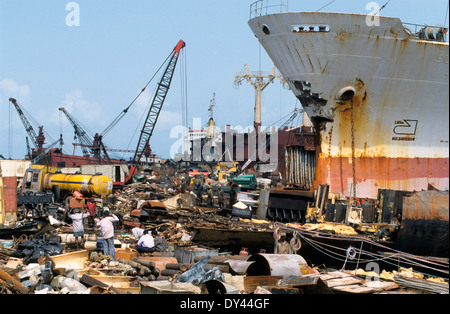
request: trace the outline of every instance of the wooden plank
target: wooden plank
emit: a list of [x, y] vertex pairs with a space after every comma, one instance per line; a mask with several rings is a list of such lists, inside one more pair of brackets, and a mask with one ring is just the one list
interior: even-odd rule
[[346, 272], [340, 271], [331, 271], [333, 272], [328, 272], [327, 274], [341, 277], [345, 277], [354, 276]]
[[357, 284], [352, 284], [354, 285], [349, 285], [339, 286], [331, 288], [334, 291], [350, 293], [359, 294], [363, 294], [376, 292], [376, 289], [374, 289], [370, 287], [364, 286]]
[[326, 281], [326, 284], [331, 288], [339, 286], [344, 286], [363, 283], [363, 280], [358, 278], [352, 277], [346, 277], [342, 278], [333, 279]]
[[344, 272], [338, 271], [335, 271], [331, 272], [327, 272], [329, 273], [319, 275], [321, 279], [325, 281], [328, 280], [338, 278], [342, 278], [351, 276], [353, 276], [349, 274]]
[[326, 274], [322, 275], [323, 274], [319, 275], [320, 278], [324, 281], [325, 281], [338, 278], [343, 278], [340, 276], [335, 274], [329, 275], [331, 274]]
[[387, 291], [396, 289], [400, 288], [398, 287], [400, 286], [393, 282], [387, 281], [373, 280], [375, 281], [365, 281], [364, 286], [366, 286], [374, 289], [378, 291]]

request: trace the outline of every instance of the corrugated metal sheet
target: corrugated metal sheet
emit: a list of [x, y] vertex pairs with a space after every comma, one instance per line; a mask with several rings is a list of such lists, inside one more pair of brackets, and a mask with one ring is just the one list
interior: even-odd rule
[[315, 173], [316, 159], [315, 152], [306, 150], [301, 146], [286, 146], [285, 149], [286, 171], [286, 183], [289, 185], [299, 187], [308, 191], [313, 185]]

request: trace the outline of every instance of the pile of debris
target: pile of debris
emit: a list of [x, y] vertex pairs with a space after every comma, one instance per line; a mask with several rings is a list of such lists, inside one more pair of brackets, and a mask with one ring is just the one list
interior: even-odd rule
[[0, 267], [0, 294], [156, 294], [165, 293], [204, 294], [223, 294], [227, 293], [250, 294], [277, 294], [282, 293], [309, 294], [356, 293], [418, 293], [449, 294], [448, 280], [426, 279], [419, 273], [414, 272], [410, 269], [402, 269], [398, 272], [389, 273], [384, 270], [379, 276], [359, 269], [353, 272], [310, 267], [301, 255], [293, 254], [220, 254], [216, 251], [197, 247], [177, 248], [175, 256], [165, 256], [158, 254], [139, 256], [132, 249], [117, 249], [118, 259], [114, 260], [98, 251], [85, 250], [51, 256], [47, 254], [25, 264], [23, 258], [8, 257], [6, 262]]
[[[116, 260], [104, 255], [99, 244], [100, 234], [95, 227], [86, 228], [85, 237], [87, 241], [83, 250], [72, 251], [73, 236], [70, 224], [61, 221], [54, 225], [56, 229], [52, 235], [46, 234], [41, 238], [23, 239], [9, 248], [0, 249], [0, 294], [154, 294], [159, 293], [215, 294], [235, 293], [242, 294], [269, 294], [286, 293], [303, 294], [358, 293], [388, 293], [392, 291], [420, 291], [417, 293], [448, 293], [448, 280], [428, 280], [405, 270], [389, 273], [384, 271], [378, 276], [359, 270], [350, 272], [312, 267], [299, 254], [267, 254], [265, 248], [274, 249], [274, 231], [277, 235], [280, 226], [299, 235], [301, 231], [316, 232], [349, 236], [358, 234], [352, 227], [333, 223], [278, 225], [268, 221], [252, 219], [251, 207], [258, 204], [249, 193], [241, 203], [238, 199], [233, 208], [220, 208], [213, 206], [203, 206], [203, 199], [199, 199], [192, 189], [181, 180], [170, 178], [143, 177], [141, 182], [129, 184], [109, 197], [100, 207], [116, 214], [120, 220], [115, 229]], [[133, 247], [137, 240], [130, 233], [134, 227], [156, 230], [167, 242], [167, 248], [162, 251], [140, 255]], [[240, 243], [253, 244], [252, 250]], [[214, 196], [213, 203], [217, 203]]]
[[5, 265], [4, 270], [0, 268], [0, 285], [2, 294], [86, 294], [109, 293], [124, 293], [115, 288], [98, 281], [86, 274], [80, 275], [78, 271], [64, 268], [56, 268], [55, 263], [48, 255], [45, 258], [41, 257], [37, 263], [32, 263], [25, 265], [13, 258]]
[[130, 229], [137, 227], [145, 229], [155, 229], [169, 242], [175, 244], [189, 243], [198, 228], [212, 228], [218, 230], [251, 231], [272, 232], [272, 222], [238, 217], [232, 214], [231, 210], [199, 206], [194, 193], [189, 191], [182, 193], [177, 192], [176, 185], [167, 184], [163, 186], [153, 183], [146, 182], [131, 184], [110, 197], [109, 209], [120, 216], [124, 227]]

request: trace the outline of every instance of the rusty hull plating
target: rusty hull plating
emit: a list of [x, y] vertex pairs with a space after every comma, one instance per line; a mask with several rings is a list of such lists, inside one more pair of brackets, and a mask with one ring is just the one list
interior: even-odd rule
[[[320, 184], [329, 184], [331, 192], [339, 192], [346, 196], [376, 198], [378, 189], [389, 189], [415, 191], [427, 190], [429, 185], [441, 190], [448, 190], [449, 184], [448, 146], [449, 136], [448, 120], [449, 112], [449, 80], [448, 76], [449, 50], [448, 43], [422, 40], [408, 33], [399, 18], [380, 17], [379, 26], [367, 26], [365, 15], [313, 12], [300, 12], [265, 15], [251, 19], [249, 25], [301, 103], [315, 127], [317, 138], [316, 165], [313, 189]], [[319, 31], [303, 31], [307, 24]]]

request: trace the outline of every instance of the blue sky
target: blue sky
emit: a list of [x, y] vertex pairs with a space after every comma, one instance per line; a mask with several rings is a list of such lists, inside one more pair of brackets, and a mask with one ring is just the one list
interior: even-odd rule
[[[44, 129], [51, 138], [47, 139], [48, 145], [63, 133], [65, 153], [73, 153], [73, 129], [57, 108], [64, 107], [92, 132], [102, 132], [123, 109], [127, 107], [154, 74], [180, 39], [187, 43], [176, 69], [173, 82], [151, 141], [152, 150], [163, 157], [169, 157], [170, 148], [176, 140], [169, 137], [172, 127], [182, 124], [182, 106], [186, 101], [190, 128], [193, 118], [201, 118], [204, 127], [209, 116], [208, 107], [214, 93], [216, 98], [214, 117], [218, 126], [224, 129], [227, 124], [245, 127], [252, 125], [255, 94], [253, 88], [245, 82], [238, 89], [233, 86], [235, 77], [247, 63], [252, 71], [271, 71], [273, 65], [247, 25], [252, 0], [160, 0], [80, 0], [76, 1], [56, 0], [0, 0], [0, 154], [8, 158], [22, 159], [26, 152], [26, 132], [8, 98], [15, 97], [20, 104]], [[109, 148], [135, 149], [146, 111], [160, 74], [158, 74], [142, 97], [131, 107], [130, 111], [104, 139]], [[381, 14], [400, 17], [404, 22], [433, 25], [445, 23], [447, 1], [391, 0]], [[271, 125], [288, 116], [299, 104], [295, 97], [277, 81], [263, 92], [262, 125]], [[367, 14], [366, 5], [371, 1], [351, 0], [336, 0], [322, 10]], [[289, 11], [315, 11], [332, 0], [305, 1], [290, 0]], [[72, 12], [65, 7], [70, 1], [79, 5], [80, 25], [71, 27], [66, 24], [66, 16]], [[116, 157], [130, 157], [116, 152]], [[380, 6], [388, 1], [379, 1]], [[79, 147], [75, 152], [81, 154]]]

